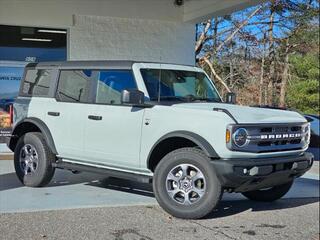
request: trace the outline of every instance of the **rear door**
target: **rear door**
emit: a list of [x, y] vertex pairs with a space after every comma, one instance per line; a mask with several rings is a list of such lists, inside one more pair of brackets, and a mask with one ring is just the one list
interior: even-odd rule
[[109, 166], [113, 166], [131, 169], [139, 168], [140, 143], [142, 123], [145, 109], [127, 106], [121, 104], [121, 91], [127, 89], [136, 89], [137, 86], [131, 70], [102, 70], [96, 72], [95, 104], [90, 105], [86, 108], [87, 112], [87, 116], [85, 120], [85, 148], [84, 146], [85, 155], [88, 161]]
[[90, 103], [92, 98], [92, 70], [61, 70], [58, 81], [55, 97], [47, 105], [46, 121], [48, 126], [51, 131], [58, 152], [61, 157], [69, 159], [75, 159], [79, 160], [83, 159], [84, 139], [84, 125], [86, 117], [86, 109]]
[[46, 109], [42, 106], [45, 106], [50, 101], [54, 94], [54, 90], [53, 83], [55, 80], [57, 74], [57, 70], [53, 69], [44, 69], [30, 68], [26, 68], [25, 76], [20, 88], [19, 98], [16, 100], [14, 105], [15, 109], [15, 121], [16, 123], [28, 117], [36, 118], [41, 120], [45, 122], [46, 114]]

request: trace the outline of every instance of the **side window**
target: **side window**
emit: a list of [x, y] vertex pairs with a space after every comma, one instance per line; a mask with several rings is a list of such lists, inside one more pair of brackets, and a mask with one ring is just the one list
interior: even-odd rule
[[99, 71], [97, 75], [98, 82], [97, 85], [96, 99], [96, 103], [107, 104], [121, 104], [121, 94], [122, 90], [135, 89], [137, 88], [132, 72], [128, 70], [106, 70], [104, 71]]
[[35, 96], [44, 97], [48, 96], [49, 92], [49, 88], [52, 74], [52, 70], [39, 69], [41, 70], [27, 70], [26, 76], [22, 86], [21, 93], [21, 95], [26, 96]]
[[92, 81], [91, 76], [93, 71], [89, 70], [61, 70], [59, 78], [58, 86], [56, 96], [58, 100], [66, 102], [80, 102], [85, 103], [89, 102], [90, 90], [90, 85]]

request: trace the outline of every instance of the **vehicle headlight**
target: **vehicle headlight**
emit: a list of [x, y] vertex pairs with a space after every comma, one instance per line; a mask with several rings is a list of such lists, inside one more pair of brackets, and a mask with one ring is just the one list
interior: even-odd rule
[[304, 129], [305, 135], [305, 139], [304, 139], [306, 143], [309, 143], [310, 141], [310, 123], [308, 123]]
[[247, 142], [248, 138], [248, 133], [246, 129], [244, 128], [240, 128], [236, 130], [233, 135], [233, 140], [236, 146], [241, 147], [242, 147], [246, 145], [248, 141]]

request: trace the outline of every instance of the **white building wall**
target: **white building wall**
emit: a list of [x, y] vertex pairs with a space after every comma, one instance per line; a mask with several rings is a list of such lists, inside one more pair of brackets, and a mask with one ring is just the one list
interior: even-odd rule
[[72, 26], [72, 15], [106, 16], [111, 17], [135, 18], [174, 21], [182, 21], [183, 15], [183, 8], [174, 6], [173, 0], [0, 0], [0, 24], [16, 25], [21, 26], [35, 26], [63, 28]]
[[193, 0], [185, 1], [185, 6], [179, 7], [174, 5], [174, 0], [0, 0], [0, 24], [9, 25], [60, 28], [69, 29], [68, 42], [68, 59], [127, 59], [147, 61], [160, 61], [187, 64], [194, 64], [194, 55], [195, 23], [215, 14], [222, 15], [243, 7], [255, 4], [264, 0]]
[[145, 19], [125, 18], [91, 16], [77, 15], [74, 18], [74, 26], [70, 28], [69, 42], [70, 40], [69, 55], [71, 60], [79, 60], [83, 59], [98, 60], [121, 60], [125, 59], [143, 61], [167, 62], [194, 65], [194, 54], [195, 28], [193, 24], [178, 22]]

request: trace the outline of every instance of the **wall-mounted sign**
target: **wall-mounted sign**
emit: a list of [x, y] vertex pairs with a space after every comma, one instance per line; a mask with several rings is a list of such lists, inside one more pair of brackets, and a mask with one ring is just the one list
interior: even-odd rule
[[33, 57], [27, 56], [25, 59], [26, 62], [36, 62], [37, 58], [35, 57]]

